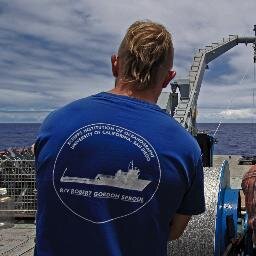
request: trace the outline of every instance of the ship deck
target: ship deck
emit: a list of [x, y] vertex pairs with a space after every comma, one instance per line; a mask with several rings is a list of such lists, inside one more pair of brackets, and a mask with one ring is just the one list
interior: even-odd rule
[[[12, 228], [4, 229], [0, 229], [0, 255], [11, 256], [33, 256], [34, 241], [35, 235], [35, 227], [34, 223], [30, 220], [17, 220], [15, 224]], [[221, 166], [222, 162], [225, 160], [229, 160], [230, 172], [230, 184], [232, 188], [241, 189], [241, 181], [244, 174], [250, 167], [250, 165], [238, 165], [238, 159], [241, 157], [238, 155], [215, 155], [213, 161], [213, 168], [217, 168]], [[244, 205], [244, 198], [241, 192], [242, 200], [242, 205]], [[204, 172], [212, 170], [210, 168], [205, 168]]]

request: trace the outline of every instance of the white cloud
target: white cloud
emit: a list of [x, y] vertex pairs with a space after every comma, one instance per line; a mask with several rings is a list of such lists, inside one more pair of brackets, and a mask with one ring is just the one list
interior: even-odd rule
[[223, 109], [230, 108], [245, 108], [252, 107], [253, 103], [253, 89], [256, 83], [247, 79], [240, 83], [239, 82], [232, 84], [225, 84], [220, 77], [219, 84], [217, 80], [215, 83], [203, 82], [200, 93], [198, 103], [200, 108], [219, 108]]
[[224, 110], [219, 113], [220, 116], [226, 119], [233, 120], [240, 120], [249, 119], [254, 120], [256, 116], [256, 113], [254, 109], [227, 109], [229, 110]]
[[0, 111], [0, 122], [3, 123], [39, 123], [43, 121], [45, 117], [49, 114], [49, 111], [44, 111], [40, 112], [34, 111], [13, 111], [15, 112], [10, 111], [4, 112], [5, 111]]
[[[186, 77], [194, 54], [197, 49], [209, 44], [220, 40], [228, 34], [253, 35], [252, 28], [255, 22], [254, 15], [256, 4], [255, 0], [248, 0], [242, 3], [238, 0], [230, 1], [215, 0], [181, 1], [163, 1], [145, 0], [137, 1], [95, 0], [43, 0], [39, 1], [29, 0], [2, 0], [0, 6], [0, 109], [46, 109], [59, 107], [75, 99], [101, 91], [110, 89], [114, 82], [111, 74], [109, 57], [117, 48], [120, 41], [128, 26], [137, 19], [150, 19], [164, 24], [172, 32], [174, 41], [176, 58], [174, 64], [177, 71], [177, 77]], [[256, 86], [252, 78], [252, 47], [238, 46], [225, 55], [223, 59], [226, 63], [214, 61], [210, 66], [210, 70], [218, 70], [218, 77], [207, 76], [202, 86], [198, 104], [201, 113], [200, 121], [213, 120], [213, 115], [218, 119], [218, 113], [225, 110], [227, 106], [233, 109], [249, 109], [251, 105], [251, 89]], [[2, 115], [0, 120], [11, 120], [11, 116]], [[247, 74], [242, 83], [238, 83], [246, 72]], [[229, 116], [223, 115], [224, 120], [229, 121]], [[25, 114], [28, 120], [32, 114]], [[13, 121], [18, 117], [13, 116]]]

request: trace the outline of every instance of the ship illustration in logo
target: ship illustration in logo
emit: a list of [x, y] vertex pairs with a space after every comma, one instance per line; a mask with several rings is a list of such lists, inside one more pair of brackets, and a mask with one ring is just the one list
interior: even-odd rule
[[121, 169], [116, 172], [114, 176], [101, 174], [97, 174], [95, 178], [93, 179], [77, 177], [64, 176], [67, 170], [67, 167], [65, 170], [60, 180], [61, 182], [70, 183], [80, 183], [84, 184], [101, 185], [115, 187], [119, 188], [139, 191], [143, 191], [146, 187], [151, 181], [147, 180], [139, 179], [140, 171], [138, 168], [133, 166], [133, 161], [131, 161], [128, 167], [128, 171], [122, 171]]

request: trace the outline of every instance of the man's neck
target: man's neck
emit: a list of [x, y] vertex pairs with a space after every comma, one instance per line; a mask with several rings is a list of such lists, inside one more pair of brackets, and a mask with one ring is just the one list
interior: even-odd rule
[[116, 87], [108, 92], [118, 95], [128, 96], [129, 97], [134, 98], [156, 104], [157, 101], [160, 93], [155, 90], [145, 90], [141, 91], [135, 90], [130, 89], [125, 86], [116, 86]]

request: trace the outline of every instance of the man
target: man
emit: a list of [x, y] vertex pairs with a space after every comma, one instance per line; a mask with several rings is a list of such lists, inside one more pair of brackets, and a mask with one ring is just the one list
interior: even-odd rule
[[113, 74], [115, 78], [115, 87], [109, 92], [104, 92], [74, 102], [50, 114], [44, 122], [39, 133], [35, 148], [37, 175], [38, 203], [37, 224], [36, 255], [78, 255], [114, 256], [127, 255], [132, 256], [153, 255], [157, 256], [166, 255], [168, 239], [177, 239], [182, 233], [192, 215], [201, 213], [205, 210], [203, 187], [203, 173], [199, 146], [189, 133], [185, 130], [172, 118], [155, 104], [161, 92], [176, 75], [172, 70], [173, 60], [173, 48], [170, 34], [163, 26], [149, 21], [139, 21], [130, 26], [119, 48], [118, 53], [111, 58]]
[[[248, 227], [249, 225], [248, 233], [251, 235], [253, 244], [255, 248], [256, 246], [256, 200], [255, 202], [256, 194], [256, 165], [252, 165], [248, 171], [244, 174], [241, 185], [243, 192], [245, 196], [245, 205], [248, 216]], [[255, 254], [256, 250], [254, 247], [254, 252]]]

